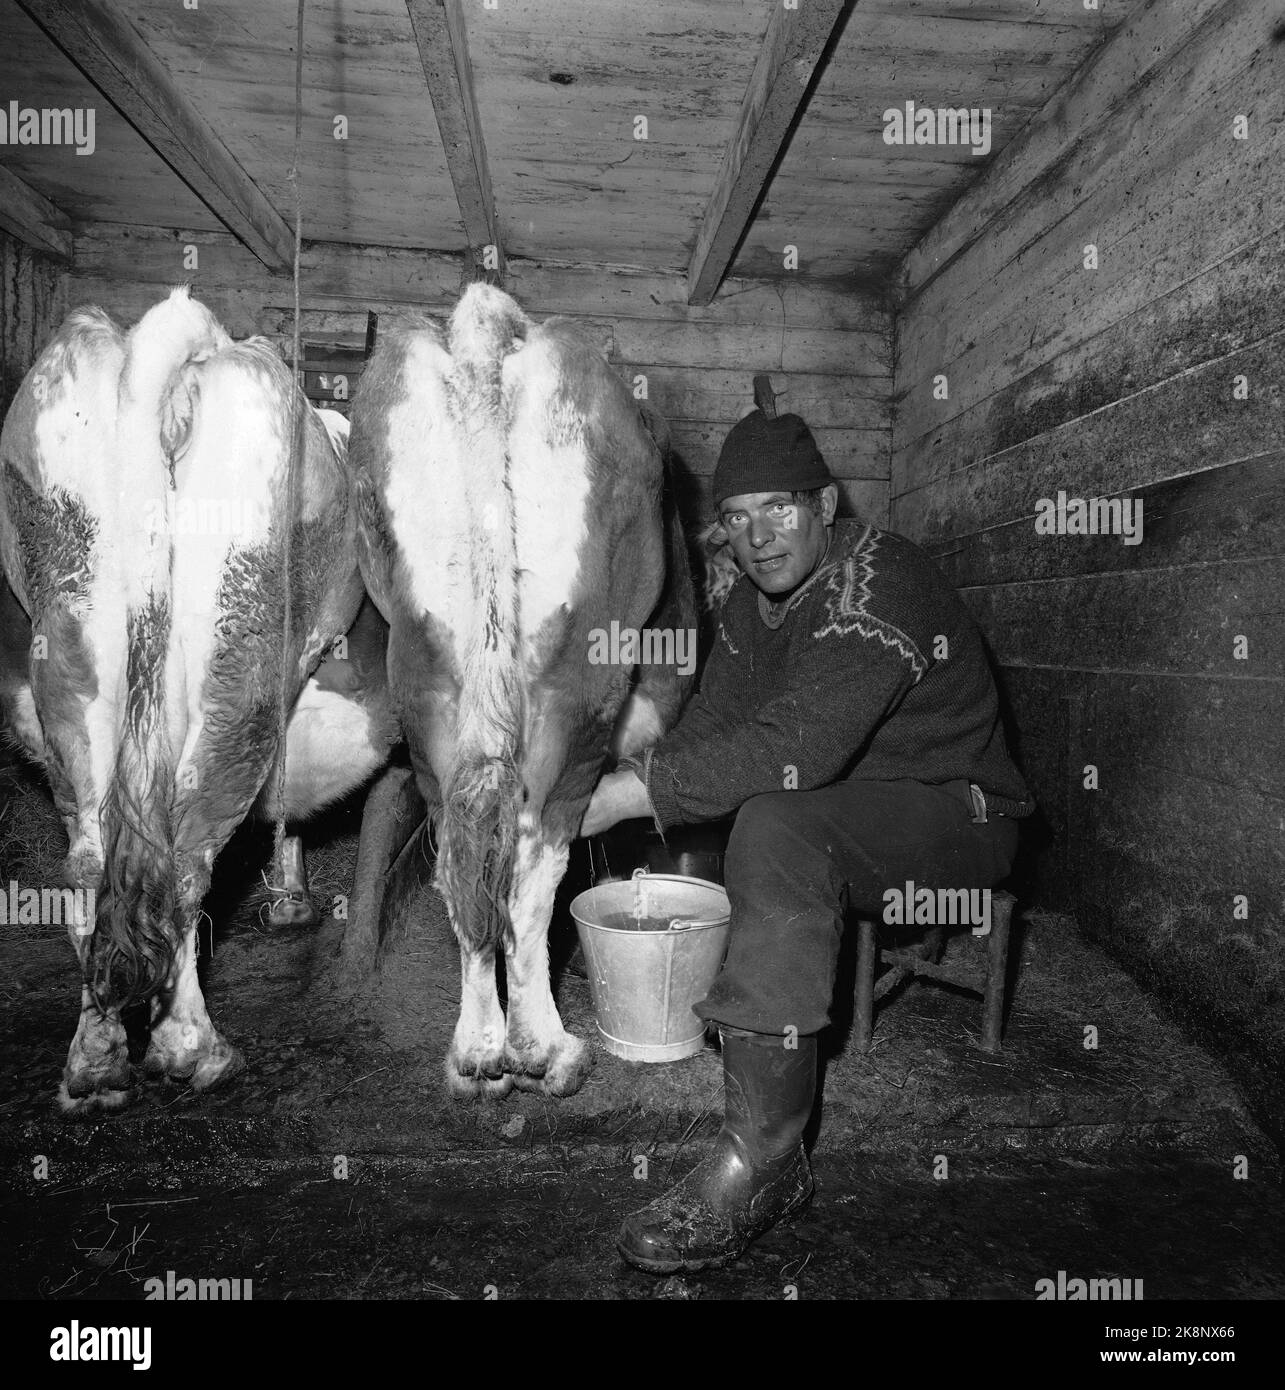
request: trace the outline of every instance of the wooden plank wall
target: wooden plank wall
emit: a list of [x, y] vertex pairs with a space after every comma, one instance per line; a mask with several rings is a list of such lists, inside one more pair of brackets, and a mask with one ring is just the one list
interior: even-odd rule
[[[1231, 1062], [1278, 1136], [1285, 1131], [1285, 1008], [1285, 783], [1285, 447], [1281, 362], [1285, 343], [1285, 95], [1279, 15], [1266, 0], [1159, 0], [1129, 23], [906, 260], [896, 351], [891, 524], [933, 551], [980, 618], [1001, 669], [1025, 764], [1048, 825], [1028, 864], [1036, 900], [1074, 910], [1083, 928], [1119, 956]], [[1036, 534], [1036, 504], [1063, 491], [1072, 497], [1121, 496], [1144, 502], [1144, 541], [1128, 547], [1119, 538]], [[1084, 268], [1086, 245], [1098, 247], [1099, 269]], [[947, 377], [948, 400], [933, 397], [938, 375]], [[1083, 785], [1088, 764], [1097, 768], [1098, 790]], [[1237, 116], [1247, 117], [1248, 140], [1235, 139]]]
[[[684, 277], [603, 267], [567, 267], [514, 260], [505, 284], [532, 315], [567, 314], [582, 321], [629, 380], [645, 375], [648, 398], [669, 420], [679, 461], [684, 509], [693, 520], [707, 503], [708, 484], [725, 431], [752, 405], [752, 375], [770, 371], [777, 389], [789, 388], [780, 408], [804, 415], [842, 486], [848, 511], [886, 523], [891, 425], [892, 318], [886, 304], [872, 296], [798, 282], [729, 281], [713, 304], [701, 310], [687, 306]], [[97, 302], [123, 321], [132, 321], [175, 284], [187, 279], [235, 337], [263, 331], [286, 343], [293, 322], [290, 280], [273, 276], [228, 236], [105, 226], [77, 238], [69, 302]], [[386, 317], [408, 308], [446, 313], [461, 292], [463, 267], [457, 256], [329, 243], [309, 247], [303, 264], [303, 332], [310, 341], [361, 344], [369, 308]]]
[[58, 264], [4, 233], [0, 233], [0, 421], [27, 371], [63, 317], [65, 284]]

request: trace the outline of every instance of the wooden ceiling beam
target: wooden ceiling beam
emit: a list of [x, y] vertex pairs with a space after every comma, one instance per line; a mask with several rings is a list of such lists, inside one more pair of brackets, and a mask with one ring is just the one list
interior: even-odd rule
[[787, 8], [782, 0], [773, 0], [772, 14], [713, 193], [707, 206], [688, 270], [688, 301], [694, 305], [706, 305], [711, 301], [730, 266], [810, 88], [817, 63], [844, 14], [856, 0], [797, 0], [797, 8]]
[[[435, 112], [439, 133], [476, 272], [498, 282], [505, 272], [505, 259], [500, 239], [482, 129], [477, 106], [461, 0], [406, 0], [423, 70]], [[494, 248], [494, 265], [487, 270], [484, 260], [486, 247]]]
[[10, 170], [0, 166], [0, 228], [34, 249], [69, 265], [72, 258], [72, 237], [70, 231], [70, 219], [63, 212]]
[[240, 242], [273, 271], [289, 270], [293, 260], [293, 235], [287, 224], [172, 78], [132, 25], [104, 0], [18, 0], [22, 7]]

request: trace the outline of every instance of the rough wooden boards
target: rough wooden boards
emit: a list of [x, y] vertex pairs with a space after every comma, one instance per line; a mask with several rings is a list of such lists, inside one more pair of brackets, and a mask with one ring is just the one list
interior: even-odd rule
[[[732, 130], [768, 15], [783, 6], [768, 3], [601, 0], [505, 0], [492, 11], [474, 3], [466, 9], [478, 104], [507, 253], [641, 264], [678, 273], [686, 264]], [[1006, 2], [981, 6], [870, 6], [863, 0], [824, 79], [835, 83], [823, 107], [806, 119], [781, 171], [782, 184], [745, 249], [746, 265], [775, 275], [786, 225], [803, 226], [801, 275], [835, 275], [845, 284], [891, 266], [974, 172], [972, 156], [912, 147], [893, 153], [880, 138], [879, 113], [886, 104], [935, 92], [994, 106], [1000, 140], [1024, 118], [1047, 85], [1057, 85], [1106, 28], [1132, 12], [1139, 0], [1111, 0], [1106, 13]], [[309, 7], [305, 44], [304, 219], [308, 234], [369, 244], [455, 246], [464, 238], [449, 174], [430, 110], [405, 0], [362, 0], [361, 6]], [[286, 213], [291, 206], [293, 6], [229, 0], [188, 9], [174, 0], [134, 0], [128, 15], [162, 66], [271, 203]], [[20, 175], [75, 216], [111, 222], [201, 226], [185, 186], [159, 172], [104, 110], [100, 159], [15, 164]], [[21, 90], [27, 67], [0, 56], [0, 86]], [[349, 123], [347, 140], [332, 138], [332, 121], [341, 114]], [[649, 117], [648, 140], [633, 138], [638, 115]], [[52, 82], [61, 102], [71, 89]]]
[[[900, 495], [965, 466], [980, 464], [1006, 448], [1251, 342], [1281, 320], [1285, 294], [1278, 189], [1283, 191], [1280, 89], [1264, 36], [1261, 11], [1234, 6], [1235, 27], [1187, 46], [1116, 114], [1124, 133], [1109, 125], [1092, 128], [1038, 187], [1025, 193], [906, 313], [900, 325], [893, 489]], [[1100, 245], [1099, 271], [1084, 271], [1077, 254], [1087, 240]], [[1243, 110], [1250, 117], [1250, 141], [1232, 139], [1232, 118]], [[950, 380], [950, 400], [932, 399], [935, 372]]]
[[984, 180], [967, 193], [906, 258], [902, 274], [903, 292], [916, 295], [973, 243], [994, 232], [991, 223], [1028, 189], [1034, 172], [1049, 167], [1092, 126], [1122, 117], [1120, 109], [1155, 65], [1163, 62], [1227, 0], [1164, 0], [1141, 10], [1090, 59], [1071, 82], [1059, 90], [1023, 133], [996, 157]]
[[[999, 673], [1018, 733], [1014, 748], [1039, 805], [1040, 819], [1024, 832], [1028, 868], [1033, 868], [1041, 900], [1061, 902], [1135, 952], [1135, 963], [1162, 969], [1165, 950], [1153, 938], [1162, 933], [1174, 949], [1212, 959], [1239, 932], [1266, 949], [1279, 927], [1280, 830], [1285, 812], [1276, 770], [1285, 763], [1285, 683], [1212, 677], [1196, 680], [1168, 673], [1090, 672], [1008, 665]], [[1252, 928], [1232, 918], [1232, 896], [1240, 892], [1250, 896]], [[1098, 769], [1099, 790], [1084, 788], [1085, 767]]]
[[[1278, 449], [1285, 415], [1285, 386], [1278, 369], [1285, 329], [1253, 346], [1213, 361], [1037, 437], [897, 498], [894, 507], [898, 525], [912, 536], [930, 542], [963, 535], [1017, 517], [1034, 517], [1038, 499], [1055, 497], [1060, 488], [1075, 496], [1110, 496], [1184, 474], [1266, 455]], [[1247, 375], [1250, 393], [1246, 400], [1234, 397], [1235, 377]]]
[[[510, 261], [508, 285], [532, 314], [566, 313], [598, 335], [613, 362], [630, 383], [645, 375], [649, 400], [679, 427], [688, 461], [697, 472], [711, 472], [724, 434], [751, 403], [751, 379], [756, 370], [772, 371], [786, 408], [804, 416], [821, 434], [835, 470], [849, 478], [883, 479], [888, 469], [891, 322], [878, 299], [812, 287], [731, 280], [716, 302], [703, 310], [686, 305], [682, 278], [599, 267], [555, 267]], [[102, 230], [79, 238], [73, 296], [98, 300], [123, 319], [137, 317], [174, 281], [185, 277], [235, 333], [288, 334], [292, 318], [287, 295], [227, 237], [178, 235], [153, 229], [145, 233]], [[465, 270], [462, 258], [331, 245], [309, 245], [303, 254], [304, 332], [311, 342], [361, 343], [368, 307], [390, 317], [402, 307], [447, 311], [457, 298]], [[195, 274], [180, 271], [185, 246], [196, 245], [200, 260]], [[886, 517], [886, 498], [877, 509]]]
[[[1281, 930], [1279, 825], [1285, 808], [1279, 796], [1257, 796], [1238, 788], [1213, 785], [1173, 767], [1124, 760], [1112, 762], [1098, 792], [1071, 793], [1068, 870], [1079, 878], [1089, 925], [1132, 938], [1132, 948], [1157, 971], [1164, 972], [1166, 957], [1175, 952], [1200, 963], [1201, 982], [1193, 992], [1190, 980], [1181, 994], [1222, 994], [1227, 1011], [1244, 1025], [1267, 1003], [1278, 999], [1284, 981], [1278, 942]], [[1127, 758], [1155, 750], [1154, 742], [1124, 752]], [[1236, 916], [1236, 896], [1247, 899], [1247, 911]], [[1279, 1008], [1272, 1008], [1274, 1025], [1280, 1027]]]
[[791, 10], [780, 4], [771, 8], [766, 34], [742, 103], [740, 115], [700, 228], [688, 270], [689, 298], [693, 304], [705, 304], [713, 297], [748, 226], [803, 103], [824, 50], [850, 0], [813, 0]]
[[8, 4], [0, 15], [0, 91], [21, 103], [94, 112], [94, 155], [79, 157], [72, 146], [10, 145], [3, 150], [6, 165], [81, 225], [115, 218], [215, 230], [220, 224], [123, 117], [105, 101], [75, 65], [16, 4]]
[[[509, 267], [509, 289], [529, 312], [540, 316], [559, 313], [638, 318], [675, 323], [766, 326], [779, 330], [813, 329], [875, 333], [881, 338], [881, 372], [891, 372], [891, 317], [882, 299], [869, 293], [809, 284], [803, 281], [729, 279], [716, 302], [704, 308], [688, 306], [683, 277], [614, 264], [564, 264], [513, 259]], [[223, 234], [144, 227], [99, 227], [83, 228], [75, 241], [76, 275], [108, 282], [114, 279], [169, 284], [179, 278], [263, 292], [265, 304], [281, 298], [281, 285], [231, 238]], [[307, 303], [346, 298], [358, 303], [394, 302], [435, 308], [454, 303], [467, 279], [467, 268], [459, 255], [399, 248], [305, 241], [302, 266]], [[199, 247], [200, 268], [184, 275], [183, 254], [188, 243]]]
[[[1190, 812], [1228, 823], [1225, 806], [1240, 795], [1280, 801], [1279, 767], [1285, 766], [1285, 674], [1280, 633], [1285, 620], [1279, 585], [1283, 554], [1278, 522], [1285, 493], [1285, 454], [1179, 479], [1145, 492], [1149, 536], [1142, 546], [1125, 548], [1113, 537], [1033, 537], [1026, 522], [974, 536], [938, 551], [937, 559], [952, 579], [967, 584], [963, 595], [991, 638], [1013, 714], [1018, 755], [1056, 835], [1068, 835], [1067, 798], [1093, 797], [1080, 786], [1083, 766], [1091, 762], [1111, 779], [1113, 797], [1128, 799], [1132, 779], [1162, 768], [1204, 785]], [[1247, 660], [1236, 659], [1232, 639], [1242, 634], [1250, 638]]]
[[[736, 260], [741, 273], [760, 275], [780, 268], [782, 245], [796, 244], [812, 275], [859, 271], [881, 277], [894, 274], [901, 246], [935, 224], [944, 212], [978, 181], [982, 164], [990, 164], [1113, 28], [1126, 22], [1139, 5], [1113, 3], [1093, 12], [1078, 6], [928, 4], [911, 6], [863, 0], [844, 27]], [[889, 107], [901, 108], [909, 97], [922, 106], [990, 108], [993, 150], [984, 161], [962, 146], [912, 145], [890, 147], [884, 143], [882, 113]]]
[[[906, 418], [907, 434], [914, 428], [916, 409], [927, 409], [938, 374], [948, 376], [951, 401], [937, 405], [938, 418], [960, 414], [1007, 382], [1041, 366], [1151, 304], [1158, 297], [1247, 251], [1257, 240], [1279, 231], [1281, 212], [1270, 191], [1285, 186], [1275, 173], [1285, 155], [1285, 134], [1276, 139], [1264, 132], [1254, 146], [1210, 133], [1211, 139], [1194, 147], [1193, 157], [1221, 168], [1217, 181], [1203, 176], [1200, 166], [1189, 162], [1141, 188], [1121, 204], [1127, 211], [1116, 214], [1113, 203], [1085, 211], [1078, 207], [1056, 231], [1028, 248], [1013, 266], [997, 270], [985, 293], [971, 280], [958, 284], [959, 300], [948, 318], [925, 323], [909, 317], [902, 335], [898, 394], [912, 405]], [[1084, 246], [1098, 246], [1098, 269], [1083, 267]]]
[[1122, 575], [1155, 568], [1172, 570], [1179, 585], [1184, 568], [1203, 566], [1214, 555], [1224, 562], [1285, 557], [1280, 521], [1285, 514], [1285, 449], [1237, 464], [1212, 467], [1127, 492], [1124, 496], [1142, 505], [1143, 539], [1138, 545], [1124, 545], [1116, 535], [1046, 535], [1036, 532], [1034, 516], [1026, 514], [932, 544], [927, 548], [954, 586], [966, 590], [1013, 585], [1037, 586], [1051, 580], [1070, 580], [1089, 575]]
[[[1154, 348], [1184, 343], [1189, 355], [1174, 365], [1180, 368], [1229, 350], [1238, 319], [1252, 330], [1241, 341], [1249, 341], [1274, 327], [1268, 301], [1279, 298], [1285, 274], [1254, 241], [1263, 231], [1249, 226], [1249, 242], [1236, 242], [1228, 230], [1221, 234], [1222, 245], [1205, 247], [1194, 244], [1204, 237], [1193, 232], [1188, 243], [1191, 259], [1183, 261], [1170, 247], [1183, 237], [1184, 222], [1176, 221], [1169, 227], [1169, 247], [1133, 274], [1095, 279], [1096, 272], [1077, 271], [1041, 296], [1032, 285], [1015, 319], [988, 337], [983, 330], [958, 361], [938, 364], [950, 385], [950, 401], [934, 400], [932, 374], [912, 388], [902, 376], [899, 451], [906, 456], [908, 481], [924, 480], [925, 436], [940, 437], [947, 421], [958, 420], [963, 431], [977, 441], [977, 425], [998, 413], [986, 403], [998, 393], [1006, 404], [1014, 398], [1009, 385], [1031, 375], [1034, 390], [1067, 389], [1086, 380], [1098, 386], [1096, 405], [1108, 400], [1101, 388], [1117, 371], [1116, 395], [1136, 389], [1132, 360], [1136, 358], [1146, 380], [1161, 380], [1164, 363]], [[1264, 263], [1260, 280], [1240, 279], [1244, 294], [1239, 313], [1234, 300], [1239, 267], [1257, 261]], [[1269, 247], [1278, 241], [1279, 229], [1273, 225], [1263, 236]], [[1258, 187], [1251, 174], [1238, 186], [1248, 195]], [[1209, 313], [1208, 323], [1190, 316], [1191, 311]], [[1227, 333], [1215, 313], [1232, 320]]]
[[[1272, 831], [1280, 834], [1280, 818], [1285, 809], [1285, 791], [1277, 774], [1285, 748], [1285, 682], [1228, 678], [1189, 680], [1178, 674], [1095, 673], [1084, 678], [1083, 692], [1096, 692], [1086, 711], [1075, 749], [1083, 762], [1071, 772], [1075, 788], [1082, 791], [1083, 763], [1094, 763], [1110, 798], [1119, 801], [1137, 770], [1179, 776], [1204, 788], [1191, 798], [1188, 814], [1193, 821], [1214, 819], [1199, 809], [1202, 800], [1234, 801], [1242, 797], [1266, 808], [1259, 827], [1266, 848]], [[1282, 852], [1277, 843], [1252, 866], [1256, 878], [1271, 877]], [[1161, 860], [1169, 858], [1164, 843], [1152, 847]], [[1227, 835], [1222, 841], [1225, 854], [1235, 853]]]
[[[1281, 929], [1279, 824], [1285, 809], [1279, 796], [1262, 796], [1190, 776], [1177, 767], [1139, 760], [1166, 752], [1153, 739], [1131, 749], [1094, 737], [1093, 756], [1085, 761], [1102, 764], [1099, 791], [1070, 791], [1067, 870], [1081, 879], [1080, 896], [1091, 924], [1131, 938], [1134, 950], [1158, 971], [1171, 951], [1203, 962], [1201, 992], [1223, 992], [1217, 977], [1236, 982], [1240, 998], [1232, 1011], [1244, 1022], [1281, 989], [1282, 975], [1278, 942]], [[1235, 897], [1247, 898], [1247, 913], [1235, 914]], [[1091, 700], [1085, 717], [1095, 719], [1096, 700]]]
[[[1258, 240], [1199, 274], [1167, 288], [1142, 309], [1091, 335], [1046, 363], [1015, 378], [958, 415], [950, 414], [950, 404], [921, 401], [900, 406], [894, 465], [896, 492], [907, 493], [969, 466], [986, 464], [994, 455], [1045, 435], [1045, 447], [1055, 447], [1055, 430], [1162, 384], [1179, 375], [1257, 343], [1274, 324], [1285, 323], [1285, 233], [1283, 229]], [[1217, 372], [1211, 372], [1207, 386], [1217, 390]]]
[[[1279, 599], [1282, 558], [1222, 562], [1211, 560], [1185, 569], [1151, 570], [1050, 580], [1033, 586], [1017, 583], [970, 591], [967, 601], [1002, 662], [1013, 660], [1066, 669], [1172, 672], [1197, 679], [1213, 675], [1250, 680], [1285, 679], [1285, 604]], [[1248, 644], [1249, 660], [1238, 659], [1235, 642], [1243, 636]]]
[[[781, 333], [737, 325], [707, 341], [706, 330], [695, 324], [669, 324], [666, 332], [652, 332], [662, 326], [639, 320], [626, 341], [637, 355], [629, 360], [619, 338], [631, 321], [578, 318], [581, 327], [593, 334], [629, 383], [639, 374], [648, 376], [650, 402], [669, 418], [678, 454], [689, 471], [708, 479], [727, 430], [744, 411], [753, 372], [758, 365], [771, 369], [780, 385], [798, 384], [798, 393], [783, 398], [806, 419], [846, 420], [851, 423], [816, 427], [832, 469], [842, 478], [868, 481], [854, 485], [861, 512], [886, 524], [888, 509], [889, 434], [886, 404], [887, 375], [858, 377], [834, 369], [852, 360], [843, 340], [858, 335], [837, 335], [818, 355], [812, 334], [794, 346], [787, 341], [786, 364], [800, 363], [802, 371], [780, 371]], [[195, 291], [234, 336], [262, 333], [284, 343], [293, 315], [286, 306], [265, 308], [258, 292], [197, 283]], [[125, 324], [134, 321], [166, 291], [164, 284], [76, 277], [69, 283], [73, 302], [99, 302]], [[363, 342], [366, 308], [306, 309], [301, 322], [307, 341], [357, 347]], [[367, 305], [391, 323], [404, 306], [376, 301]], [[693, 500], [691, 515], [698, 515], [701, 502]], [[707, 417], [686, 420], [685, 410]], [[722, 365], [730, 360], [744, 365], [735, 369]], [[664, 353], [671, 361], [651, 360]]]
[[406, 0], [446, 159], [469, 245], [478, 265], [488, 246], [493, 250], [496, 276], [503, 277], [504, 260], [482, 126], [478, 112], [463, 11], [459, 0]]
[[[1224, 1008], [1246, 1027], [1264, 992], [1224, 988], [1272, 960], [1269, 943], [1279, 931], [1282, 807], [1277, 770], [1285, 756], [1285, 626], [1279, 521], [1285, 501], [1284, 398], [1279, 362], [1285, 313], [1281, 203], [1281, 92], [1266, 5], [1230, 4], [1154, 5], [1101, 54], [1096, 69], [1126, 74], [1116, 90], [1088, 75], [1066, 103], [1051, 106], [978, 188], [907, 263], [912, 299], [900, 322], [894, 457], [894, 526], [929, 545], [990, 638], [1013, 717], [1017, 752], [1042, 813], [1029, 832], [1037, 893], [1067, 906], [1182, 1005]], [[1144, 501], [1144, 541], [1134, 548], [1115, 537], [1041, 536], [1034, 529], [1036, 505], [1062, 491], [1072, 497], [1121, 496]], [[1232, 897], [1248, 891], [1258, 917], [1251, 930], [1232, 919]], [[1081, 268], [1085, 243], [1099, 246], [1100, 272]], [[1233, 118], [1248, 114], [1251, 140], [1233, 140]], [[938, 371], [950, 381], [949, 401], [931, 399]], [[1099, 769], [1099, 790], [1083, 787], [1085, 765]]]
[[[876, 431], [884, 436], [885, 446], [890, 435], [890, 409], [884, 377], [848, 377], [816, 372], [794, 372], [773, 374], [778, 412], [799, 414], [814, 431], [822, 429]], [[625, 364], [626, 376], [641, 371], [646, 377], [649, 400], [671, 421], [730, 425], [754, 406], [745, 369], [738, 366], [692, 373], [679, 366], [655, 364]]]
[[[765, 22], [764, 6], [714, 3], [693, 6], [668, 0], [584, 5], [574, 0], [501, 1], [499, 7], [469, 25], [493, 176], [510, 250], [521, 255], [629, 262], [678, 271], [684, 266], [728, 136]], [[635, 138], [638, 117], [647, 118], [646, 138]]]
[[[937, 372], [952, 377], [950, 415], [963, 410], [1009, 378], [1039, 365], [1280, 226], [1285, 105], [1269, 29], [1261, 10], [1251, 5], [1232, 27], [1205, 34], [1157, 69], [1129, 106], [1095, 127], [1047, 169], [1031, 168], [1028, 187], [950, 269], [919, 296], [904, 317], [898, 391], [903, 398], [924, 392]], [[1235, 139], [1233, 124], [1239, 114], [1249, 119], [1249, 139]], [[1098, 247], [1098, 270], [1083, 267], [1084, 246]]]
[[66, 309], [65, 288], [66, 278], [53, 260], [0, 233], [0, 420], [21, 381], [59, 325]]
[[[855, 378], [867, 381], [887, 380], [884, 342], [880, 334], [822, 330], [787, 329], [749, 324], [700, 324], [572, 314], [581, 325], [593, 327], [617, 365], [631, 373], [659, 365], [721, 371], [733, 363], [744, 363], [747, 382], [757, 369], [787, 374], [797, 372], [832, 376], [838, 381]], [[347, 309], [308, 311], [315, 324], [356, 324], [364, 311]], [[280, 310], [272, 308], [262, 317], [263, 331], [275, 332], [283, 322]], [[367, 306], [382, 313], [389, 305], [375, 300]]]
[[69, 229], [70, 221], [65, 214], [8, 169], [0, 165], [0, 228], [37, 250], [54, 257], [62, 263], [69, 263], [72, 255], [72, 240]]
[[[306, 237], [459, 248], [464, 238], [404, 0], [382, 0], [359, 8], [307, 5], [300, 191]], [[293, 78], [295, 5], [245, 0], [206, 0], [195, 11], [165, 0], [140, 0], [130, 9], [146, 41], [235, 154], [242, 166], [277, 207], [292, 212], [294, 191], [288, 176], [294, 160]], [[104, 221], [141, 222], [155, 220], [114, 210], [111, 190], [100, 190]], [[339, 139], [335, 126], [340, 116], [347, 125]], [[188, 226], [181, 218], [166, 225]]]
[[127, 21], [100, 0], [20, 0], [27, 11], [223, 223], [271, 269], [285, 270], [292, 262], [293, 239], [285, 223]]

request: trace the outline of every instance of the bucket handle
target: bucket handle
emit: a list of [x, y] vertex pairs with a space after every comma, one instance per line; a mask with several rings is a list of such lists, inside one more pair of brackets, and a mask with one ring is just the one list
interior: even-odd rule
[[[690, 919], [671, 919], [667, 931], [682, 931], [719, 925], [723, 919], [719, 918], [704, 920]], [[648, 869], [644, 867], [638, 867], [632, 872], [631, 879], [636, 880], [650, 876]]]

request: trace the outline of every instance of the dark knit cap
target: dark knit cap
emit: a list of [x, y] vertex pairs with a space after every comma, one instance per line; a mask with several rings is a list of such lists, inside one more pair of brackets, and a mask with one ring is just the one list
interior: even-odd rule
[[728, 497], [778, 491], [802, 491], [824, 487], [834, 480], [806, 423], [798, 415], [786, 414], [770, 419], [758, 408], [731, 427], [722, 448], [713, 479], [713, 499], [716, 506]]

